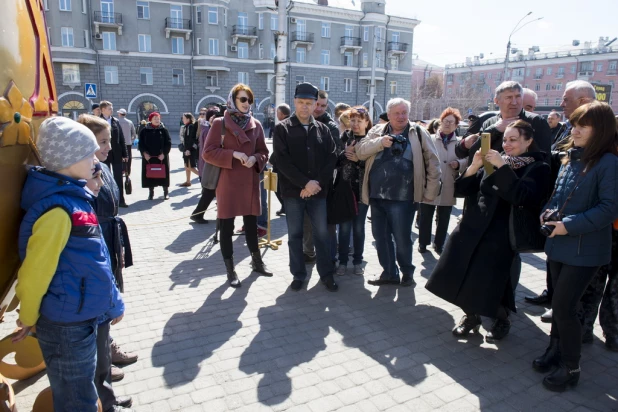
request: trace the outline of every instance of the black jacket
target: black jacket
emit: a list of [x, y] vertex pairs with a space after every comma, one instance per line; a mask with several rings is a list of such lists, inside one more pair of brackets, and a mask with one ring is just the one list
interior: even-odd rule
[[311, 118], [307, 132], [294, 113], [290, 118], [281, 122], [275, 126], [273, 145], [273, 155], [279, 175], [279, 186], [283, 197], [299, 198], [301, 191], [311, 179], [318, 181], [322, 190], [314, 197], [325, 198], [333, 178], [333, 173], [337, 159], [337, 152], [335, 143], [327, 126]]
[[197, 123], [192, 123], [185, 126], [183, 138], [183, 142], [185, 150], [193, 151], [197, 151], [198, 147], [197, 128]]
[[344, 146], [340, 138], [340, 132], [338, 127], [336, 123], [329, 114], [330, 113], [326, 112], [325, 113], [314, 119], [320, 122], [327, 126], [331, 133], [331, 135], [336, 145], [338, 151], [344, 150]]
[[[110, 152], [106, 161], [107, 164], [122, 164], [123, 158], [128, 158], [127, 148], [125, 144], [124, 134], [117, 118], [112, 117], [111, 128], [111, 144], [112, 148]], [[102, 115], [100, 117], [107, 121]]]
[[[142, 188], [149, 188], [158, 186], [169, 187], [170, 183], [169, 155], [172, 143], [168, 130], [162, 124], [156, 128], [149, 123], [140, 133], [139, 138], [138, 148], [142, 155]], [[145, 152], [154, 158], [149, 161], [154, 164], [161, 163], [166, 164], [166, 175], [165, 179], [153, 179], [146, 176], [147, 162], [144, 156]], [[164, 154], [164, 159], [162, 162], [155, 158], [161, 154]]]

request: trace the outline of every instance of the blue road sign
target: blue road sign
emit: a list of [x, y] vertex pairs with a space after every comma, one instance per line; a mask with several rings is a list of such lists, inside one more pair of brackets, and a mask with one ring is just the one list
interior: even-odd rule
[[97, 98], [97, 85], [94, 83], [85, 83], [85, 93], [84, 93], [86, 98], [91, 99]]

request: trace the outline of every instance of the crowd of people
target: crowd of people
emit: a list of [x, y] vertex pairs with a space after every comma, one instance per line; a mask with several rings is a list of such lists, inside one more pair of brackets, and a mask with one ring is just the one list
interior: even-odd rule
[[[287, 228], [291, 290], [300, 291], [306, 286], [307, 264], [315, 261], [321, 283], [331, 292], [339, 291], [336, 276], [345, 276], [351, 255], [354, 275], [364, 275], [365, 229], [369, 220], [382, 273], [367, 281], [370, 286], [414, 286], [412, 226], [418, 211], [419, 253], [428, 253], [430, 244], [439, 259], [425, 286], [431, 293], [461, 308], [463, 316], [452, 332], [458, 337], [479, 331], [482, 315], [495, 320], [485, 338], [495, 342], [509, 335], [521, 265], [520, 253], [545, 252], [547, 256], [547, 291], [525, 299], [534, 304], [551, 304], [549, 347], [531, 366], [546, 374], [542, 385], [556, 392], [578, 384], [582, 343], [590, 343], [599, 305], [606, 348], [618, 352], [618, 224], [618, 133], [615, 115], [609, 105], [595, 101], [594, 87], [584, 81], [567, 83], [562, 105], [567, 122], [561, 123], [559, 113], [551, 113], [547, 120], [534, 113], [536, 96], [510, 80], [495, 88], [495, 102], [500, 112], [476, 117], [465, 136], [456, 135], [462, 114], [450, 107], [424, 127], [409, 119], [410, 101], [393, 97], [375, 126], [366, 107], [337, 104], [332, 118], [328, 111], [328, 93], [306, 82], [296, 86], [292, 108], [284, 103], [276, 108], [277, 124], [272, 127], [272, 154], [268, 148], [262, 123], [253, 116], [254, 95], [250, 87], [239, 83], [230, 90], [226, 104], [201, 109], [197, 121], [191, 112], [183, 114], [180, 150], [187, 179], [179, 186], [190, 187], [192, 174], [199, 176], [203, 193], [191, 217], [195, 223], [208, 223], [204, 214], [216, 197], [220, 248], [230, 287], [242, 287], [234, 262], [234, 219], [241, 216], [253, 272], [268, 277], [273, 276], [257, 248], [267, 220], [263, 174], [268, 166], [278, 173], [278, 197]], [[158, 112], [153, 112], [137, 131], [122, 108], [114, 118], [112, 104], [104, 100], [76, 122], [57, 116], [42, 123], [37, 143], [42, 165], [29, 170], [21, 206], [27, 212], [20, 230], [19, 247], [23, 263], [19, 272], [17, 292], [21, 305], [15, 342], [24, 339], [35, 324], [53, 392], [55, 410], [96, 411], [99, 398], [105, 411], [130, 411], [131, 399], [113, 394], [114, 365], [136, 362], [138, 356], [122, 351], [110, 335], [110, 327], [123, 319], [124, 268], [133, 264], [128, 232], [117, 208], [127, 206], [123, 190], [131, 170], [131, 149], [136, 138], [142, 158], [142, 183], [152, 201], [156, 187], [163, 187], [163, 199], [169, 199], [171, 137]], [[450, 236], [447, 231], [457, 197], [464, 199], [463, 215]]]

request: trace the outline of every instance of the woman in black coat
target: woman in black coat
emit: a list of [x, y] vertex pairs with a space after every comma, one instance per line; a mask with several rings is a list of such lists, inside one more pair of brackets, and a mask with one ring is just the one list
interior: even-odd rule
[[182, 121], [184, 124], [184, 128], [182, 137], [184, 166], [186, 175], [186, 181], [178, 186], [187, 187], [191, 186], [191, 171], [199, 177], [199, 172], [197, 168], [198, 154], [198, 148], [199, 144], [197, 134], [197, 124], [194, 117], [191, 113], [183, 113]]
[[[168, 188], [170, 184], [169, 153], [171, 149], [171, 139], [168, 131], [161, 122], [160, 113], [154, 112], [149, 115], [149, 124], [140, 132], [138, 148], [142, 155], [142, 188], [149, 188], [149, 200], [154, 199], [154, 188], [157, 186], [162, 186], [165, 200], [169, 199]], [[149, 178], [147, 175], [147, 164], [161, 164], [165, 165], [165, 178]]]
[[[461, 221], [449, 238], [443, 253], [425, 287], [436, 295], [462, 308], [466, 314], [452, 331], [455, 336], [465, 336], [472, 330], [478, 331], [481, 324], [481, 315], [496, 319], [487, 336], [487, 340], [498, 340], [506, 336], [510, 329], [509, 311], [515, 311], [514, 293], [521, 269], [519, 255], [512, 250], [509, 238], [509, 218], [512, 205], [532, 209], [538, 217], [543, 203], [547, 197], [549, 188], [550, 166], [543, 161], [545, 154], [539, 151], [532, 138], [533, 130], [529, 124], [520, 120], [510, 124], [505, 131], [502, 155], [493, 150], [489, 151], [483, 160], [480, 150], [475, 154], [473, 162], [466, 171], [455, 183], [455, 193], [457, 197], [476, 196], [476, 201], [469, 203]], [[489, 175], [481, 168], [484, 160], [490, 162], [495, 170]]]

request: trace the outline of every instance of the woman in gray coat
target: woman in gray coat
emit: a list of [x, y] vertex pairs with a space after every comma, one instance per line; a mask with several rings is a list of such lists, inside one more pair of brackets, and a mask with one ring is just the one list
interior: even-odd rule
[[618, 216], [618, 139], [616, 119], [610, 106], [604, 103], [594, 102], [582, 106], [575, 110], [569, 119], [572, 126], [571, 137], [561, 150], [566, 150], [553, 193], [541, 217], [542, 229], [548, 237], [545, 247], [549, 270], [554, 288], [552, 303], [553, 312], [550, 344], [544, 355], [534, 360], [533, 367], [540, 372], [546, 372], [557, 366], [543, 381], [545, 388], [554, 391], [563, 391], [568, 386], [576, 386], [579, 379], [582, 332], [580, 322], [577, 316], [577, 306], [589, 283], [601, 266], [609, 263], [611, 259], [611, 224]]

